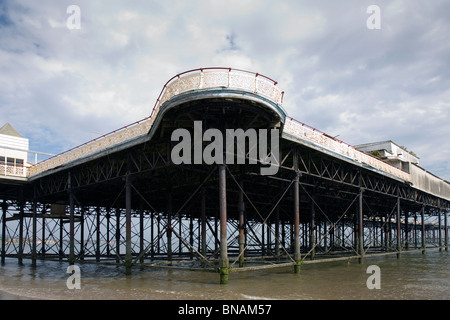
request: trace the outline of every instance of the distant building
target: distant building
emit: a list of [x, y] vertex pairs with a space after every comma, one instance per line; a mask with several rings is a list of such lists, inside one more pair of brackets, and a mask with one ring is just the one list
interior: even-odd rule
[[397, 144], [390, 140], [386, 141], [363, 144], [355, 146], [358, 149], [379, 156], [381, 159], [386, 161], [396, 167], [410, 173], [410, 164], [419, 164], [419, 159], [416, 155], [409, 151], [404, 147]]
[[29, 146], [29, 139], [25, 138], [19, 133], [8, 123], [7, 123], [0, 128], [0, 175], [11, 176], [19, 176], [26, 177], [26, 169], [28, 166], [27, 161], [27, 157]]

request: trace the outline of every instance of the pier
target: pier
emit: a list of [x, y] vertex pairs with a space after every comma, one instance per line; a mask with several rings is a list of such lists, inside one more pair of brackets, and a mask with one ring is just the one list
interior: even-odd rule
[[[40, 162], [28, 165], [0, 153], [1, 263], [8, 257], [16, 258], [19, 264], [29, 258], [35, 266], [37, 258], [65, 261], [69, 264], [90, 263], [123, 265], [125, 274], [132, 274], [134, 267], [184, 269], [218, 273], [218, 282], [225, 284], [232, 272], [248, 272], [259, 269], [292, 266], [293, 273], [301, 273], [301, 264], [348, 259], [362, 259], [375, 254], [393, 254], [401, 257], [402, 253], [415, 250], [425, 252], [430, 249], [448, 250], [448, 213], [450, 206], [450, 183], [423, 169], [403, 151], [390, 158], [378, 157], [363, 148], [354, 147], [290, 117], [283, 107], [283, 94], [277, 82], [261, 74], [228, 68], [205, 68], [185, 72], [175, 76], [164, 85], [150, 115], [146, 118]], [[209, 154], [213, 158], [223, 151], [224, 164], [197, 159], [193, 145], [191, 163], [173, 163], [172, 152], [177, 144], [172, 135], [177, 128], [195, 136], [198, 122], [203, 123], [199, 133], [203, 138], [197, 155]], [[254, 151], [249, 135], [244, 137], [244, 151], [239, 145], [215, 144], [213, 139], [204, 139], [209, 128], [211, 134], [226, 136], [228, 130], [248, 132], [277, 132], [278, 136], [269, 137], [263, 153]], [[275, 174], [264, 174], [264, 170], [276, 166]]]

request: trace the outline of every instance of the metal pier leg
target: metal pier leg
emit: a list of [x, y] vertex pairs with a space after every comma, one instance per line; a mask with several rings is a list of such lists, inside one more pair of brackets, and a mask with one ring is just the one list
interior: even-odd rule
[[116, 209], [116, 232], [115, 236], [116, 240], [116, 263], [119, 263], [120, 261], [120, 227], [121, 229], [120, 222], [120, 209], [118, 206]]
[[72, 176], [70, 172], [69, 172], [68, 176], [69, 188], [69, 210], [70, 216], [69, 245], [69, 265], [73, 265], [75, 260], [74, 245], [75, 247], [74, 240], [74, 197]]
[[358, 205], [358, 247], [359, 259], [359, 263], [362, 263], [364, 258], [364, 240], [363, 219], [363, 193], [364, 191], [361, 187], [360, 191]]
[[421, 240], [422, 254], [425, 254], [426, 249], [425, 238], [425, 222], [424, 220], [425, 206], [422, 206], [421, 213], [421, 223], [422, 225]]
[[80, 260], [83, 261], [84, 261], [85, 248], [84, 235], [84, 226], [85, 212], [85, 208], [83, 207], [81, 208], [80, 227]]
[[182, 242], [181, 238], [182, 232], [182, 214], [183, 213], [179, 212], [178, 217], [178, 233], [180, 236], [178, 238], [178, 254], [181, 258], [182, 254]]
[[245, 240], [245, 229], [244, 210], [245, 212], [244, 203], [244, 198], [242, 188], [243, 190], [243, 183], [244, 182], [240, 181], [240, 186], [238, 203], [239, 225], [239, 240], [238, 238], [239, 244], [239, 267], [243, 267], [244, 265], [244, 260]]
[[417, 215], [418, 214], [414, 213], [414, 234], [413, 232], [414, 236], [414, 248], [417, 249]]
[[409, 218], [408, 211], [405, 210], [405, 232], [404, 230], [405, 238], [405, 250], [409, 250]]
[[442, 243], [441, 226], [442, 228], [441, 221], [441, 211], [442, 211], [439, 207], [438, 212], [438, 239], [439, 247], [439, 251], [442, 252]]
[[402, 248], [401, 237], [401, 213], [400, 198], [397, 198], [397, 218], [396, 216], [397, 224], [397, 231], [396, 229], [397, 235], [397, 258], [400, 258]]
[[18, 263], [19, 265], [23, 265], [23, 232], [24, 208], [24, 203], [23, 199], [20, 200], [19, 219], [19, 239], [18, 258]]
[[299, 273], [300, 272], [301, 260], [300, 248], [299, 225], [300, 220], [299, 213], [300, 200], [299, 189], [299, 177], [300, 175], [297, 171], [294, 183], [294, 259], [296, 263], [294, 267], [294, 271], [295, 273]]
[[100, 207], [96, 207], [96, 231], [95, 229], [96, 235], [96, 262], [99, 262], [100, 260], [100, 222], [101, 224], [100, 216], [101, 212]]
[[275, 231], [275, 254], [278, 261], [280, 258], [280, 234], [279, 230], [280, 226], [279, 211], [279, 204], [276, 208], [276, 212]]
[[64, 243], [64, 233], [63, 235], [64, 225], [63, 220], [61, 217], [59, 220], [59, 228], [60, 226], [59, 233], [59, 260], [62, 261], [64, 254], [64, 249], [63, 245]]
[[[142, 200], [140, 204], [139, 217], [139, 229], [140, 237], [139, 235], [140, 248], [140, 252], [144, 252], [145, 249], [144, 244], [144, 216], [143, 203]], [[142, 257], [140, 259], [140, 263], [143, 263], [144, 261], [144, 255], [142, 255]]]
[[[46, 245], [45, 247], [46, 241], [46, 235], [45, 231], [46, 227], [46, 219], [44, 216], [42, 219], [42, 235], [41, 240], [42, 238], [41, 245], [42, 246], [41, 253], [43, 258], [45, 258], [46, 250]], [[44, 211], [46, 210], [44, 204]]]
[[[206, 256], [207, 247], [206, 244], [206, 226], [207, 228], [206, 221], [206, 193], [204, 187], [201, 191], [201, 253], [205, 258]], [[202, 266], [204, 267], [206, 266], [206, 262], [202, 259]]]
[[155, 252], [154, 233], [154, 224], [155, 218], [154, 220], [155, 212], [151, 212], [150, 214], [151, 224], [150, 234], [151, 246], [150, 256], [152, 261], [153, 261]]
[[36, 199], [33, 200], [32, 215], [32, 267], [36, 267], [37, 249], [37, 223], [37, 216], [36, 218], [37, 212], [37, 203]]
[[171, 192], [168, 194], [167, 211], [168, 216], [167, 221], [167, 253], [169, 264], [173, 263], [172, 262], [172, 212], [173, 208], [172, 207], [172, 194]]
[[192, 260], [194, 256], [193, 257], [194, 252], [192, 248], [194, 248], [194, 222], [192, 214], [191, 214], [189, 218], [189, 242], [190, 246], [189, 251], [189, 258]]
[[315, 242], [315, 233], [314, 235], [315, 229], [315, 197], [316, 196], [312, 195], [311, 200], [311, 212], [310, 231], [310, 251], [311, 249], [310, 258], [312, 260], [314, 260], [315, 256], [315, 248], [314, 250]]
[[112, 208], [106, 208], [106, 254], [108, 258], [110, 255], [110, 217], [111, 219], [110, 210]]
[[[126, 275], [130, 275], [131, 273], [132, 254], [131, 251], [131, 181], [130, 172], [129, 169], [126, 175], [126, 208], [126, 252], [125, 263]], [[129, 162], [128, 160], [128, 164], [129, 166]]]
[[448, 251], [448, 229], [447, 214], [447, 210], [444, 209], [444, 239], [445, 247], [445, 251]]
[[226, 168], [224, 164], [219, 164], [219, 193], [220, 227], [220, 258], [219, 262], [220, 274], [220, 284], [227, 284], [228, 282], [229, 265], [227, 247], [227, 211], [226, 188]]
[[3, 199], [2, 208], [2, 236], [1, 255], [1, 265], [4, 265], [5, 263], [6, 249], [6, 217], [8, 206], [5, 199], [4, 201]]

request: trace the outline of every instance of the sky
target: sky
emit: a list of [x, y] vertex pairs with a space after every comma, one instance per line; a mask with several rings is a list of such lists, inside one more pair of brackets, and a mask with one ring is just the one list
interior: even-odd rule
[[[276, 80], [285, 93], [283, 106], [290, 116], [352, 145], [378, 141], [392, 140], [419, 155], [421, 167], [450, 182], [450, 2], [446, 0], [421, 1], [417, 0], [350, 0], [346, 1], [324, 0], [236, 0], [98, 1], [76, 0], [64, 1], [0, 0], [0, 126], [8, 122], [24, 136], [30, 139], [30, 149], [50, 153], [60, 153], [94, 138], [149, 116], [163, 85], [175, 74], [191, 69], [215, 66], [237, 68], [260, 73]], [[67, 8], [75, 4], [80, 10], [79, 28], [73, 29], [73, 12]], [[367, 8], [373, 5], [380, 9], [378, 16]], [[368, 28], [376, 22], [378, 28]]]

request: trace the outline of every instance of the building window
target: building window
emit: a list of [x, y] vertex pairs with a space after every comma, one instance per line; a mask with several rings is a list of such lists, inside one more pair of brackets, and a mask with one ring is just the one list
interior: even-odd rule
[[16, 160], [15, 165], [16, 163], [16, 167], [23, 167], [24, 164], [24, 160], [22, 159], [14, 159]]
[[9, 157], [0, 156], [0, 165], [5, 165], [13, 167], [24, 167], [24, 160], [22, 159], [11, 158]]

